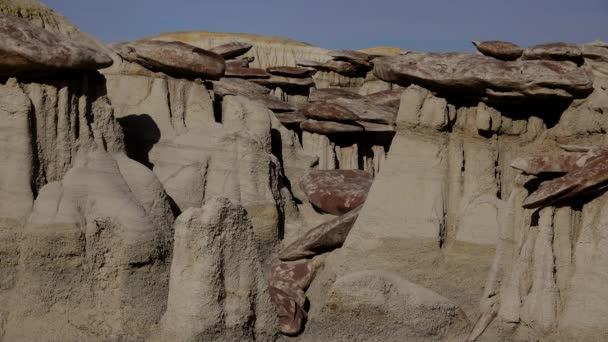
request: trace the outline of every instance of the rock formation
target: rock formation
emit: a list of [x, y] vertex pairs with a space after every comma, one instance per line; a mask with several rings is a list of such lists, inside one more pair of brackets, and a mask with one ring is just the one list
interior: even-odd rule
[[106, 46], [36, 0], [0, 0], [0, 75], [0, 300], [0, 341], [603, 341], [608, 335], [606, 196], [606, 140], [608, 104], [608, 44], [598, 41], [580, 45], [565, 42], [523, 47], [500, 41], [473, 42], [481, 54], [408, 52], [384, 47], [361, 50], [328, 50], [281, 38], [201, 32], [171, 33]]

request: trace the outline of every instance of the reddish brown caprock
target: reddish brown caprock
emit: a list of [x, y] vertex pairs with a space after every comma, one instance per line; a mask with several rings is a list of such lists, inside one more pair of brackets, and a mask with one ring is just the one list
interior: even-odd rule
[[300, 186], [308, 198], [311, 204], [322, 211], [336, 215], [342, 215], [358, 207], [364, 203], [372, 183], [372, 177], [368, 172], [360, 170], [311, 170], [308, 174], [303, 177], [300, 182]]

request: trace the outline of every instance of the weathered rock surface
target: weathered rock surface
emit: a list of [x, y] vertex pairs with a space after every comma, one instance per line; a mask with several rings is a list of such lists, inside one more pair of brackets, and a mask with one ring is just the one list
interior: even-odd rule
[[[558, 201], [568, 199], [601, 190], [605, 187], [605, 183], [608, 179], [606, 175], [608, 166], [608, 153], [605, 149], [594, 151], [590, 149], [587, 154], [575, 153], [569, 156], [559, 156], [546, 158], [541, 161], [537, 159], [529, 160], [519, 160], [515, 161], [515, 167], [519, 169], [539, 169], [545, 172], [549, 170], [553, 172], [565, 172], [565, 175], [552, 180], [543, 182], [523, 203], [524, 208], [535, 208], [549, 205]], [[524, 167], [517, 167], [519, 164], [524, 164]], [[550, 165], [544, 166], [545, 162]]]
[[331, 134], [353, 133], [365, 131], [361, 125], [359, 125], [342, 123], [330, 121], [320, 121], [308, 119], [300, 123], [301, 129], [305, 131], [326, 135]]
[[483, 55], [506, 61], [512, 61], [516, 60], [522, 56], [524, 49], [515, 44], [509, 42], [501, 41], [472, 41], [473, 44], [477, 49]]
[[284, 113], [275, 113], [275, 115], [280, 122], [287, 127], [299, 128], [301, 123], [306, 120], [306, 116], [303, 115], [301, 111], [297, 111]]
[[582, 68], [578, 68], [575, 64], [565, 62], [547, 61], [519, 61], [509, 62], [501, 61], [485, 56], [478, 56], [460, 53], [409, 53], [402, 56], [380, 58], [375, 61], [374, 74], [385, 81], [397, 83], [406, 86], [413, 83], [438, 91], [460, 93], [468, 95], [493, 98], [530, 99], [562, 98], [567, 99], [585, 97], [593, 91], [593, 77]]
[[236, 78], [222, 78], [221, 80], [215, 81], [211, 81], [213, 88], [214, 93], [222, 97], [226, 95], [238, 95], [255, 97], [256, 95], [260, 95], [269, 94], [270, 90], [267, 88], [247, 80], [240, 79]]
[[356, 114], [360, 119], [362, 121], [392, 125], [396, 122], [397, 110], [394, 108], [377, 104], [366, 98], [358, 99], [338, 98], [330, 102], [336, 104]]
[[215, 80], [221, 78], [225, 71], [225, 62], [223, 58], [217, 54], [191, 45], [179, 42], [169, 42], [145, 40], [132, 41], [110, 45], [121, 57], [131, 62], [139, 64], [153, 71], [163, 72], [169, 74], [194, 77], [198, 77]]
[[302, 189], [306, 194], [310, 202], [316, 207], [323, 211], [336, 215], [342, 215], [360, 206], [364, 202], [372, 182], [372, 178], [370, 174], [361, 170], [311, 170], [307, 175], [300, 180], [300, 185]]
[[226, 69], [225, 73], [225, 77], [249, 78], [267, 78], [271, 76], [264, 70], [256, 68], [242, 67], [232, 67]]
[[300, 66], [313, 68], [321, 71], [334, 72], [342, 75], [354, 77], [360, 76], [365, 74], [368, 68], [367, 66], [363, 66], [359, 64], [354, 64], [346, 61], [342, 61], [332, 60], [324, 62], [320, 62], [308, 60], [301, 59], [296, 62], [297, 65]]
[[392, 89], [390, 90], [386, 90], [373, 93], [367, 95], [366, 98], [370, 101], [375, 104], [389, 107], [393, 108], [398, 109], [400, 104], [401, 98], [401, 94], [403, 93], [403, 89]]
[[271, 89], [280, 88], [286, 91], [299, 91], [308, 94], [309, 88], [314, 87], [315, 84], [313, 79], [309, 77], [307, 78], [300, 78], [286, 77], [280, 76], [272, 75], [268, 78], [256, 79], [252, 79], [251, 81], [258, 84], [262, 85]]
[[226, 60], [226, 69], [238, 67], [245, 68], [249, 67], [249, 64], [253, 62], [256, 59], [253, 57], [243, 57], [234, 59], [228, 60]]
[[560, 42], [558, 43], [550, 43], [533, 46], [526, 49], [523, 54], [523, 60], [544, 60], [567, 61], [571, 61], [578, 64], [582, 62], [582, 51], [576, 44]]
[[470, 323], [462, 310], [448, 299], [430, 290], [408, 281], [391, 272], [375, 271], [360, 271], [337, 278], [328, 291], [326, 305], [323, 309], [322, 319], [309, 322], [309, 333], [301, 340], [308, 341], [406, 341], [436, 341], [463, 338], [469, 327]]
[[289, 77], [302, 78], [306, 78], [312, 76], [316, 71], [316, 69], [285, 66], [280, 66], [276, 67], [270, 67], [266, 69], [270, 74], [280, 76]]
[[312, 119], [326, 121], [349, 122], [353, 122], [361, 119], [360, 117], [351, 111], [337, 104], [329, 102], [315, 102], [307, 105], [302, 108], [302, 113], [307, 117]]
[[269, 341], [276, 333], [276, 324], [271, 302], [271, 293], [267, 288], [263, 270], [263, 261], [257, 248], [252, 225], [244, 208], [224, 198], [213, 198], [206, 201], [201, 208], [190, 208], [177, 218], [175, 226], [175, 241], [166, 311], [162, 320], [160, 341]]
[[363, 96], [348, 90], [339, 88], [324, 88], [322, 89], [314, 89], [311, 93], [309, 98], [309, 102], [319, 102], [333, 100], [337, 98], [355, 99], [362, 99]]
[[276, 112], [288, 112], [295, 111], [296, 107], [289, 103], [280, 100], [273, 96], [269, 95], [270, 89], [247, 80], [236, 78], [223, 78], [218, 81], [212, 81], [213, 89], [214, 93], [222, 97], [229, 95], [236, 95], [245, 97], [249, 99], [260, 103], [267, 108]]
[[253, 46], [252, 44], [243, 42], [233, 42], [225, 44], [212, 48], [208, 50], [221, 56], [225, 59], [230, 59], [238, 57], [248, 52]]
[[0, 63], [0, 75], [7, 76], [46, 74], [54, 72], [77, 70], [95, 70], [104, 68], [112, 65], [113, 61], [107, 54], [102, 51], [81, 43], [70, 40], [66, 37], [35, 26], [23, 19], [0, 15], [0, 53], [2, 57]]
[[357, 218], [361, 209], [360, 207], [347, 212], [347, 213], [321, 224], [307, 232], [306, 234], [284, 248], [279, 254], [280, 259], [286, 261], [292, 261], [307, 258], [327, 252], [331, 251], [342, 246]]
[[305, 309], [306, 305], [306, 297], [304, 292], [308, 287], [312, 281], [316, 270], [318, 266], [316, 261], [310, 261], [306, 260], [292, 263], [282, 263], [276, 264], [271, 267], [271, 273], [269, 281], [269, 290], [272, 302], [275, 306], [279, 323], [280, 329], [283, 334], [291, 336], [299, 334], [302, 330], [307, 316]]
[[370, 59], [371, 59], [369, 55], [365, 53], [353, 50], [335, 50], [328, 53], [334, 60], [339, 61], [344, 61], [349, 62], [353, 64], [360, 65], [364, 67], [371, 67]]

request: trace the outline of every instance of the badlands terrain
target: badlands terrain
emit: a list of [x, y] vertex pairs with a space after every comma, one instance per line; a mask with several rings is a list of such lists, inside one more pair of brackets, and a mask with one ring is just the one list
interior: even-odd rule
[[179, 32], [106, 45], [76, 28], [64, 17], [35, 0], [0, 0], [0, 342], [48, 341], [328, 341], [607, 341], [608, 337], [608, 153], [608, 43], [597, 41], [582, 45], [563, 42], [524, 47], [499, 41], [474, 42], [477, 54], [416, 52], [382, 47], [358, 51], [325, 49], [285, 39], [242, 34]]

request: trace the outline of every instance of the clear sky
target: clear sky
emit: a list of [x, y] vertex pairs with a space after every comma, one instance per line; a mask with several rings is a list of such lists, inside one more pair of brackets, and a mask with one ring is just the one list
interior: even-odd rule
[[202, 30], [221, 32], [240, 32], [285, 37], [327, 48], [347, 48], [356, 49], [377, 46], [395, 46], [410, 50], [435, 51], [473, 51], [470, 40], [508, 40], [524, 46], [551, 41], [587, 42], [597, 39], [608, 41], [608, 0], [356, 0], [41, 0], [46, 4], [66, 16], [83, 30], [108, 43], [135, 39], [164, 32]]

